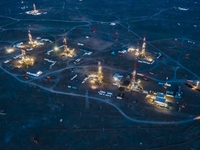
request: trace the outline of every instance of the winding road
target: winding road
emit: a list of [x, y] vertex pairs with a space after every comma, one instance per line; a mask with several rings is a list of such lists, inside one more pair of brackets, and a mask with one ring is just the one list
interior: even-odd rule
[[[146, 120], [142, 120], [136, 119], [127, 115], [121, 108], [114, 104], [109, 101], [109, 99], [103, 99], [92, 96], [88, 96], [89, 99], [95, 100], [109, 105], [116, 109], [123, 117], [132, 122], [134, 122], [144, 124], [155, 124], [164, 125], [179, 124], [183, 124], [191, 122], [200, 118], [199, 116], [193, 117], [189, 117], [185, 119], [177, 121], [162, 121]], [[69, 93], [70, 92], [57, 91], [51, 88], [48, 88], [35, 83], [33, 81], [40, 79], [48, 75], [61, 72], [67, 69], [73, 68], [77, 66], [69, 66], [61, 69], [50, 72], [37, 78], [33, 78], [29, 80], [21, 80], [18, 76], [17, 74], [13, 74], [1, 66], [0, 65], [0, 69], [14, 78], [18, 81], [22, 83], [29, 84], [36, 86], [43, 90], [53, 93], [64, 95], [74, 96], [76, 97], [85, 98], [85, 95], [83, 94]], [[57, 20], [47, 19], [43, 19], [39, 21], [45, 21], [64, 22], [83, 22], [88, 24], [74, 26], [73, 28], [72, 28], [64, 34], [62, 35], [66, 35], [68, 34], [72, 31], [78, 27], [88, 26], [92, 24], [90, 23], [109, 23], [111, 22], [91, 21], [67, 21]], [[166, 57], [175, 62], [180, 66], [189, 72], [197, 78], [200, 79], [200, 77], [182, 65], [178, 62], [174, 60], [166, 54], [156, 47], [150, 42], [147, 41], [147, 43], [166, 56]], [[0, 17], [8, 18], [13, 20], [15, 22], [10, 23], [6, 25], [0, 26], [3, 27], [15, 23], [22, 20], [34, 20], [32, 19], [16, 19], [16, 18], [1, 16], [0, 14]], [[117, 21], [116, 21], [118, 25], [128, 30], [136, 36], [141, 39], [143, 38], [141, 37], [133, 31], [128, 28], [118, 21], [120, 21], [121, 20]], [[173, 82], [182, 82], [186, 80], [177, 80], [175, 75], [176, 73], [176, 68], [174, 71], [174, 76], [173, 80], [170, 81]], [[118, 70], [118, 71], [127, 72], [127, 71], [119, 69], [116, 69], [112, 67], [108, 66], [103, 66], [104, 68]], [[166, 10], [164, 9], [162, 10], [161, 10], [157, 13], [152, 16], [156, 16]], [[144, 17], [146, 18], [143, 18], [135, 20], [135, 21], [139, 21], [150, 18], [148, 17]], [[148, 77], [151, 79], [155, 81], [162, 81], [152, 77]], [[79, 66], [77, 67], [89, 67], [87, 66]], [[65, 4], [63, 4], [63, 7], [65, 7]], [[3, 63], [3, 61], [2, 60], [1, 64]]]
[[[197, 119], [199, 119], [198, 116], [194, 118], [195, 117], [189, 117], [189, 118], [178, 121], [162, 121], [144, 120], [139, 120], [131, 117], [127, 115], [116, 105], [110, 102], [109, 103], [109, 99], [103, 99], [91, 96], [88, 96], [89, 99], [91, 99], [108, 104], [115, 108], [123, 117], [132, 122], [140, 123], [145, 124], [156, 124], [163, 125], [178, 124], [182, 124], [191, 122]], [[17, 80], [22, 83], [29, 84], [39, 87], [39, 88], [52, 93], [66, 95], [78, 97], [85, 98], [85, 95], [83, 94], [79, 94], [66, 92], [53, 90], [54, 89], [50, 88], [44, 87], [38, 84], [31, 82], [36, 79], [33, 79], [28, 81], [20, 80], [16, 74], [13, 74], [8, 71], [1, 66], [0, 65], [0, 69], [1, 69], [6, 73], [13, 77]], [[59, 70], [50, 73], [60, 72], [68, 68], [66, 67], [67, 68], [63, 68], [58, 71]]]

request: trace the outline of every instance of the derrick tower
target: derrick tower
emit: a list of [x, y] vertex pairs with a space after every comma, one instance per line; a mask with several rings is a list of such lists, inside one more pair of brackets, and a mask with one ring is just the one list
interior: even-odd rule
[[132, 73], [132, 77], [131, 84], [134, 85], [135, 85], [136, 81], [136, 73], [137, 65], [135, 60], [134, 65], [134, 69]]
[[146, 45], [146, 38], [144, 36], [143, 40], [142, 49], [141, 56], [144, 57], [145, 57]]
[[22, 55], [22, 61], [25, 62], [26, 58], [26, 51], [22, 49], [21, 51]]
[[64, 45], [64, 52], [67, 53], [68, 49], [67, 45], [67, 41], [65, 37], [64, 37], [63, 41]]
[[29, 44], [33, 45], [33, 41], [32, 36], [30, 30], [28, 30], [29, 43]]
[[36, 8], [35, 4], [33, 4], [33, 9], [35, 13], [37, 11]]
[[62, 54], [62, 56], [69, 57], [73, 57], [75, 54], [74, 49], [70, 49], [67, 45], [67, 41], [66, 37], [64, 37], [63, 42], [64, 46], [63, 44], [64, 50]]
[[137, 72], [136, 74], [137, 65], [135, 60], [134, 65], [134, 69], [132, 73], [131, 83], [129, 84], [128, 89], [131, 90], [136, 89], [138, 87], [138, 83], [136, 81], [136, 76]]
[[101, 84], [103, 77], [102, 71], [102, 67], [100, 61], [98, 63], [98, 79]]

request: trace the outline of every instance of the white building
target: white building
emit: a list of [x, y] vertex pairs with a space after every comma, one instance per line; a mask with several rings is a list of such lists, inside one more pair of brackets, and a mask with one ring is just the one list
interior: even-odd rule
[[120, 84], [122, 83], [120, 83], [123, 77], [124, 76], [117, 73], [116, 72], [113, 76], [113, 85], [115, 85], [119, 87], [120, 87]]
[[174, 92], [172, 91], [166, 91], [166, 96], [170, 97], [174, 97]]
[[122, 79], [123, 77], [124, 76], [117, 73], [115, 73], [113, 77], [114, 81], [116, 81], [120, 82]]
[[155, 99], [155, 102], [160, 106], [162, 106], [167, 107], [166, 98], [165, 98], [163, 93], [158, 93]]

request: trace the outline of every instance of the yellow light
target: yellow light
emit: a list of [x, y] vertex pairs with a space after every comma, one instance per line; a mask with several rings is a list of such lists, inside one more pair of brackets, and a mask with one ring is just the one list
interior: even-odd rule
[[139, 56], [139, 52], [136, 52], [135, 55], [138, 56]]
[[95, 80], [92, 80], [89, 82], [94, 83], [95, 83]]
[[60, 49], [56, 46], [55, 48], [54, 46], [54, 50], [57, 51]]
[[19, 62], [21, 65], [23, 63], [20, 59]]
[[194, 118], [194, 120], [200, 120], [200, 116], [196, 116], [198, 117]]
[[147, 60], [151, 62], [153, 59], [151, 58], [147, 58], [149, 59]]
[[94, 90], [97, 89], [97, 86], [93, 85], [90, 87]]

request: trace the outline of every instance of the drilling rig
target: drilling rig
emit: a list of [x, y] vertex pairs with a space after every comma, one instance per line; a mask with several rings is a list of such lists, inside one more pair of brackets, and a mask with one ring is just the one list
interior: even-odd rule
[[26, 58], [26, 51], [22, 49], [21, 51], [22, 55], [22, 62], [24, 62], [25, 64]]
[[135, 60], [134, 65], [134, 69], [132, 73], [132, 77], [131, 82], [128, 87], [128, 90], [137, 90], [138, 88], [138, 82], [136, 80], [137, 68], [137, 64]]
[[30, 30], [28, 30], [29, 43], [29, 44], [33, 45], [34, 44]]
[[60, 55], [67, 57], [73, 57], [75, 55], [74, 50], [75, 49], [72, 49], [70, 50], [67, 45], [67, 43], [66, 36], [63, 40], [64, 46], [64, 50], [62, 54]]
[[37, 5], [33, 4], [33, 10], [36, 14], [37, 11], [36, 6]]
[[98, 63], [98, 81], [101, 83], [103, 79], [102, 67], [100, 61]]
[[141, 57], [144, 57], [142, 58], [146, 57], [146, 53], [145, 55], [146, 51], [146, 38], [144, 36], [143, 41], [141, 55]]
[[26, 51], [22, 49], [21, 51], [22, 55], [22, 58], [20, 62], [22, 63], [20, 64], [27, 66], [27, 67], [33, 65], [34, 63], [34, 59], [26, 55]]

